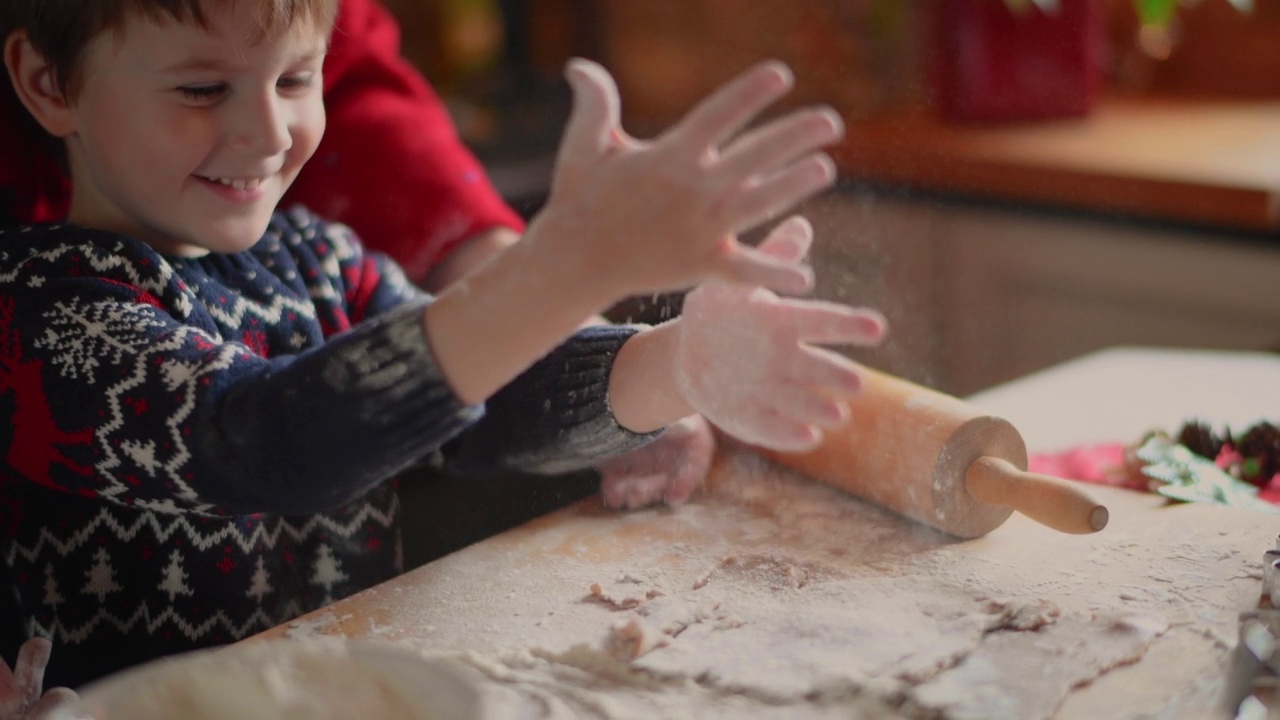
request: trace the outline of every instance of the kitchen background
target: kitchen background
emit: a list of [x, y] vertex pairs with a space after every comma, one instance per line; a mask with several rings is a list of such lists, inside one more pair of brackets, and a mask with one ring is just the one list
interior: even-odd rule
[[[526, 216], [542, 202], [570, 98], [559, 73], [564, 60], [576, 54], [600, 60], [614, 73], [621, 91], [625, 128], [643, 138], [670, 124], [709, 90], [760, 58], [779, 57], [795, 68], [798, 87], [786, 106], [819, 101], [833, 104], [849, 122], [848, 139], [833, 151], [843, 177], [838, 189], [804, 207], [819, 233], [814, 252], [821, 296], [882, 308], [891, 322], [891, 338], [879, 349], [850, 353], [868, 364], [960, 396], [1099, 348], [1118, 344], [1280, 350], [1280, 0], [723, 0], [383, 0], [402, 22], [404, 55], [424, 72], [447, 101], [463, 138], [485, 162], [497, 187]], [[614, 310], [614, 317], [658, 320], [676, 311], [679, 298], [638, 298]]]

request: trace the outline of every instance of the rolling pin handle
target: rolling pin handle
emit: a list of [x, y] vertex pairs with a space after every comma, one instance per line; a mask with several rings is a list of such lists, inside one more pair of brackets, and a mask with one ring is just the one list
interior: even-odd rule
[[1105, 527], [1109, 519], [1109, 513], [1106, 507], [1098, 503], [1084, 491], [1069, 481], [1023, 471], [1004, 459], [983, 456], [977, 459], [966, 469], [965, 486], [974, 497], [983, 502], [1009, 507], [1046, 526], [1065, 533], [1082, 534], [1097, 532]]

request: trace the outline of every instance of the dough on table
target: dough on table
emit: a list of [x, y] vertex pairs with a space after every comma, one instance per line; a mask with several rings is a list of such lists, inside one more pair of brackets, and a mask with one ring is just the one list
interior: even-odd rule
[[[64, 718], [103, 720], [160, 720], [167, 717], [194, 720], [320, 720], [368, 717], [383, 720], [429, 720], [440, 717], [453, 717], [468, 700], [467, 678], [427, 664], [421, 656], [367, 643], [351, 643], [335, 638], [317, 638], [299, 641], [272, 641], [188, 654], [151, 663], [103, 680], [85, 690], [78, 708]], [[443, 715], [436, 707], [450, 708]]]

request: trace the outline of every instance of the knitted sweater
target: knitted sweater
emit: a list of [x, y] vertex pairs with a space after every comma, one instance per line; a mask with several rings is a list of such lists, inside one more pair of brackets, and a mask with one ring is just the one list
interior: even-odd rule
[[0, 653], [11, 663], [23, 638], [44, 634], [55, 642], [47, 683], [76, 685], [145, 659], [244, 638], [398, 574], [400, 511], [392, 474], [429, 456], [456, 472], [473, 473], [508, 468], [551, 473], [585, 466], [648, 440], [616, 425], [607, 404], [606, 387], [613, 356], [634, 329], [605, 327], [582, 331], [479, 407], [462, 405], [441, 379], [420, 321], [427, 297], [408, 284], [395, 264], [362, 249], [349, 230], [298, 209], [275, 216], [264, 238], [243, 254], [166, 258], [132, 237], [69, 226], [36, 226], [0, 232], [0, 418], [0, 510]]

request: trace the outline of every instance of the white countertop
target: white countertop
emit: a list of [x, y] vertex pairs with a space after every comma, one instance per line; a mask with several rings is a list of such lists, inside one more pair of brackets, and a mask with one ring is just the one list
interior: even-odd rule
[[1186, 421], [1198, 417], [1220, 431], [1224, 424], [1238, 430], [1263, 419], [1280, 423], [1280, 354], [1122, 347], [1093, 353], [973, 395], [966, 400], [1010, 421], [1022, 434], [1030, 451], [1049, 452], [1080, 444], [1098, 442], [1133, 442], [1151, 428], [1174, 432]]

